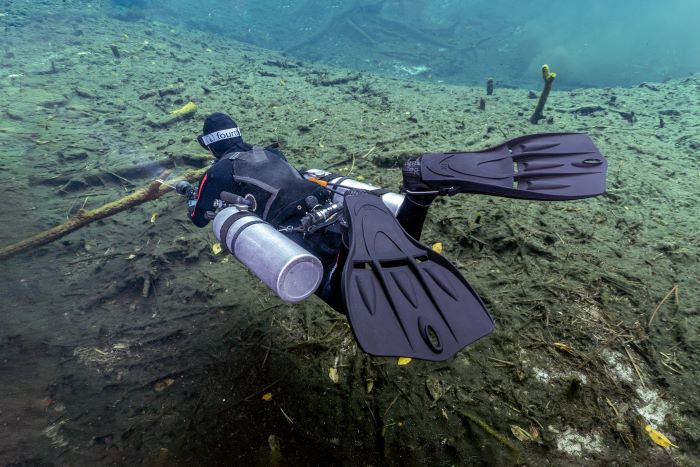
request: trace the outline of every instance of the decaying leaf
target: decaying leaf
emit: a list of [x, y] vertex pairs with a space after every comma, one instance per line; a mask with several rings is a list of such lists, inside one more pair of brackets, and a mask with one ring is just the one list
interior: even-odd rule
[[572, 348], [568, 345], [564, 343], [557, 342], [553, 343], [553, 344], [556, 349], [566, 352], [574, 356], [574, 352]]
[[273, 394], [269, 392], [262, 395], [262, 400], [267, 401], [271, 401], [273, 397], [272, 395]]
[[157, 392], [161, 392], [173, 384], [176, 381], [172, 378], [166, 378], [157, 382], [155, 385], [155, 389]]
[[339, 377], [337, 369], [333, 367], [330, 367], [328, 371], [328, 376], [334, 383], [338, 383], [339, 379]]
[[443, 246], [441, 242], [436, 242], [431, 247], [433, 251], [439, 254], [441, 254], [443, 250]]
[[268, 444], [270, 448], [270, 450], [274, 452], [278, 452], [281, 451], [281, 443], [280, 438], [273, 434], [270, 434], [268, 438]]
[[151, 214], [150, 221], [152, 224], [155, 223], [158, 217], [158, 213], [156, 212], [154, 212]]
[[222, 250], [220, 243], [216, 242], [218, 243], [213, 243], [211, 247], [213, 254], [215, 255], [219, 254]]
[[529, 428], [529, 433], [532, 440], [534, 441], [538, 440], [540, 436], [540, 432], [538, 428], [534, 425], [531, 424]]
[[397, 365], [401, 365], [400, 366], [409, 364], [410, 363], [412, 359], [409, 357], [399, 357], [397, 360]]
[[370, 379], [366, 381], [366, 391], [368, 394], [371, 393], [372, 390], [374, 385], [374, 380]]
[[429, 393], [435, 402], [443, 396], [443, 389], [441, 383], [438, 378], [433, 375], [429, 375], [426, 379], [426, 386]]
[[677, 448], [679, 447], [674, 444], [663, 434], [656, 430], [650, 425], [646, 425], [645, 430], [653, 442], [660, 446], [665, 448], [669, 447], [673, 447]]
[[524, 429], [516, 425], [512, 425], [510, 426], [512, 434], [519, 440], [523, 442], [533, 441], [533, 439], [530, 433]]

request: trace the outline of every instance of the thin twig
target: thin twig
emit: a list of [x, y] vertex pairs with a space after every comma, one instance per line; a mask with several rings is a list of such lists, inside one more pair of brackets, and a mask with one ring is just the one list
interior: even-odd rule
[[361, 157], [362, 159], [366, 158], [375, 150], [377, 146], [375, 144], [369, 151], [362, 156]]
[[511, 366], [515, 366], [515, 363], [508, 361], [503, 360], [492, 357], [487, 357], [487, 359], [501, 364]]
[[280, 406], [280, 410], [285, 418], [289, 423], [291, 425], [293, 425], [294, 424], [292, 420], [284, 411]]
[[133, 186], [136, 186], [137, 184], [130, 180], [117, 174], [117, 173], [109, 171], [106, 172], [106, 173], [116, 178], [120, 179], [125, 182]]
[[663, 361], [661, 361], [662, 366], [663, 365], [673, 372], [680, 375], [682, 374], [682, 372], [674, 368], [668, 364]]
[[368, 401], [364, 398], [363, 397], [363, 402], [364, 402], [373, 420], [375, 426], [379, 426], [379, 425], [376, 419], [372, 410], [367, 402]]
[[646, 387], [645, 383], [640, 370], [638, 366], [632, 356], [629, 350], [626, 345], [622, 345], [631, 363], [640, 380], [642, 387]]
[[397, 394], [395, 397], [384, 412], [383, 419], [386, 419], [388, 413], [397, 400], [399, 398], [400, 394]]
[[610, 400], [610, 399], [606, 397], [606, 401], [607, 403], [614, 412], [616, 416], [617, 417], [619, 418], [620, 417], [619, 413], [614, 405]]
[[352, 157], [352, 161], [351, 166], [349, 170], [348, 175], [349, 175], [353, 172], [355, 164], [355, 156], [353, 152]]
[[270, 352], [271, 348], [271, 343], [268, 342], [267, 350], [265, 354], [264, 358], [261, 365], [261, 369], [264, 368], [266, 362]]
[[676, 283], [673, 287], [659, 303], [654, 310], [648, 322], [648, 327], [650, 327], [657, 313], [663, 304], [673, 295], [675, 295], [677, 306], [679, 303], [679, 287]]

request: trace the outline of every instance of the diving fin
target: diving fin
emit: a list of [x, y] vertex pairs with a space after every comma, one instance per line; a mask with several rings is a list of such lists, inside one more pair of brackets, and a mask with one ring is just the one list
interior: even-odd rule
[[494, 328], [494, 323], [483, 302], [454, 266], [442, 256], [410, 237], [377, 195], [366, 193], [346, 195], [344, 205], [345, 218], [348, 224], [349, 250], [342, 274], [342, 295], [352, 330], [360, 346], [366, 353], [384, 356], [400, 356], [441, 362], [451, 357], [467, 345], [491, 333]]
[[407, 193], [414, 194], [428, 193], [453, 195], [460, 193], [477, 193], [516, 198], [542, 200], [563, 200], [585, 198], [599, 195], [605, 192], [607, 162], [588, 135], [581, 133], [552, 133], [521, 136], [484, 151], [460, 153], [426, 154], [415, 160], [409, 161], [404, 167], [404, 187]]

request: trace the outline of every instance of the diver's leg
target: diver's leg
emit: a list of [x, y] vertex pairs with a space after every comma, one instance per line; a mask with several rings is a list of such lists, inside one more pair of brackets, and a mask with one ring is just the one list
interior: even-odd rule
[[316, 291], [316, 295], [337, 312], [343, 314], [347, 313], [344, 306], [342, 294], [342, 273], [348, 253], [348, 250], [345, 244], [341, 243], [334, 262], [324, 262], [324, 276], [320, 286]]
[[411, 159], [405, 163], [402, 169], [403, 181], [402, 192], [406, 193], [404, 201], [398, 211], [396, 217], [403, 229], [416, 240], [420, 240], [422, 231], [430, 205], [437, 195], [437, 192], [433, 194], [412, 194], [411, 192], [416, 191], [425, 192], [428, 188], [422, 183], [420, 173], [420, 164], [418, 159]]
[[405, 231], [416, 240], [419, 241], [430, 204], [433, 199], [426, 201], [419, 198], [425, 198], [421, 196], [406, 195], [405, 200], [402, 204], [397, 213], [396, 218]]

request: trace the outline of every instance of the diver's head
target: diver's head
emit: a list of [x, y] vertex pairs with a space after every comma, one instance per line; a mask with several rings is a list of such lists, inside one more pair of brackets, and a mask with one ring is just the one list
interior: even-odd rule
[[241, 132], [236, 123], [231, 117], [223, 113], [213, 113], [206, 118], [203, 127], [202, 135], [197, 138], [200, 145], [204, 148], [210, 150], [217, 159], [230, 150], [243, 146], [244, 142], [241, 136]]

